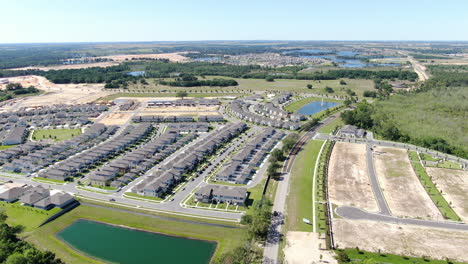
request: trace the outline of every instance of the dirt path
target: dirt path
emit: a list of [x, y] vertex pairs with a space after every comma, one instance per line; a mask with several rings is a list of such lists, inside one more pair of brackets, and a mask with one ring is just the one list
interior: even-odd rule
[[366, 146], [363, 144], [355, 144], [351, 143], [337, 142], [334, 146], [330, 161], [329, 170], [329, 182], [330, 200], [333, 204], [353, 206], [372, 212], [377, 212], [379, 208], [376, 202], [370, 183], [366, 158]]
[[291, 231], [287, 233], [286, 238], [287, 244], [284, 249], [285, 263], [290, 264], [302, 264], [323, 263], [336, 264], [337, 262], [333, 255], [332, 251], [323, 250], [326, 244], [325, 239], [319, 237], [319, 233]]
[[422, 218], [426, 219], [443, 220], [442, 216], [419, 181], [412, 167], [406, 150], [387, 147], [376, 147], [374, 153], [375, 165], [376, 173], [379, 179], [379, 183], [383, 192], [387, 202], [393, 215], [403, 217]]
[[441, 190], [444, 197], [451, 205], [453, 209], [460, 217], [464, 222], [468, 222], [468, 171], [439, 168], [426, 167], [426, 171], [432, 178], [434, 182], [437, 186], [439, 190]]
[[335, 235], [335, 242], [341, 248], [353, 248], [358, 247], [363, 250], [375, 252], [381, 251], [382, 252], [416, 257], [427, 256], [436, 259], [441, 259], [450, 258], [451, 260], [468, 261], [468, 254], [465, 247], [468, 243], [468, 232], [407, 225], [388, 224], [384, 223], [361, 220], [356, 220], [334, 219], [333, 223]]

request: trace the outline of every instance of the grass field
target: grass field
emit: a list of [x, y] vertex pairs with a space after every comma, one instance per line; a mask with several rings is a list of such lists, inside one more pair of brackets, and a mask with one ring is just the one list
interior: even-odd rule
[[65, 181], [58, 180], [52, 179], [39, 177], [35, 177], [31, 180], [43, 182], [57, 183], [61, 183], [62, 184], [64, 183], [68, 183]]
[[[206, 79], [221, 78], [234, 79], [238, 82], [239, 86], [221, 87], [189, 87], [185, 88], [168, 86], [156, 84], [157, 79], [147, 79], [148, 85], [143, 85], [140, 83], [129, 85], [128, 90], [151, 91], [159, 91], [164, 89], [170, 91], [184, 90], [187, 91], [202, 91], [206, 92], [221, 91], [227, 92], [250, 91], [263, 91], [282, 92], [286, 91], [295, 92], [310, 92], [320, 94], [328, 94], [324, 89], [327, 86], [334, 88], [334, 93], [329, 94], [343, 96], [347, 95], [346, 89], [349, 89], [355, 92], [358, 96], [362, 97], [364, 90], [374, 90], [374, 83], [369, 80], [343, 79], [348, 85], [339, 85], [340, 80], [323, 80], [319, 81], [307, 80], [283, 79], [275, 79], [274, 82], [268, 82], [263, 79], [250, 79], [234, 78], [215, 76], [206, 76]], [[308, 90], [307, 84], [312, 84], [313, 88]], [[204, 80], [200, 76], [199, 80]]]
[[342, 103], [342, 101], [334, 99], [329, 98], [313, 97], [308, 97], [290, 104], [285, 107], [285, 110], [288, 111], [292, 112], [296, 112], [301, 108], [306, 105], [313, 102], [322, 101], [329, 102]]
[[7, 149], [18, 145], [0, 145], [0, 150], [2, 150]]
[[[410, 257], [384, 253], [378, 253], [368, 252], [356, 249], [344, 249], [348, 256], [352, 260], [370, 260], [374, 262], [380, 263], [403, 264], [421, 264], [425, 263], [430, 264], [447, 264], [448, 262], [444, 260], [436, 260], [425, 258], [420, 258]], [[462, 262], [450, 261], [450, 263], [456, 264], [460, 264]]]
[[447, 161], [443, 161], [439, 162], [436, 166], [431, 165], [427, 165], [427, 166], [434, 167], [442, 168], [453, 169], [462, 169], [460, 165], [460, 164], [451, 161], [445, 160]]
[[25, 238], [26, 240], [33, 243], [38, 247], [52, 251], [65, 262], [77, 264], [86, 263], [98, 263], [75, 252], [55, 237], [56, 233], [81, 218], [104, 222], [118, 225], [122, 225], [154, 232], [166, 234], [215, 241], [219, 242], [215, 257], [237, 246], [241, 241], [242, 237], [246, 231], [243, 229], [237, 229], [204, 225], [142, 216], [105, 209], [81, 205], [72, 211], [49, 223], [35, 230]]
[[32, 137], [33, 140], [49, 139], [53, 139], [56, 141], [60, 141], [69, 139], [73, 137], [81, 134], [81, 129], [47, 129], [43, 130], [34, 130]]
[[438, 208], [444, 217], [451, 220], [456, 221], [461, 221], [460, 217], [456, 214], [454, 210], [453, 210], [434, 184], [424, 168], [421, 164], [418, 155], [416, 151], [409, 151], [409, 157], [414, 170], [417, 176], [434, 203]]
[[21, 205], [19, 202], [12, 203], [0, 202], [0, 208], [4, 210], [8, 216], [7, 221], [8, 224], [14, 226], [18, 226], [18, 225], [23, 227], [23, 232], [27, 233], [38, 227], [42, 223], [50, 217], [61, 210], [60, 208], [54, 208], [48, 211], [30, 207]]
[[341, 118], [336, 118], [336, 119], [319, 129], [318, 133], [328, 134], [332, 133], [336, 128], [336, 127], [344, 125], [344, 123]]
[[[106, 101], [113, 100], [120, 97], [143, 97], [141, 98], [148, 97], [176, 97], [176, 92], [179, 91], [184, 90], [179, 88], [178, 90], [170, 91], [167, 93], [134, 93], [128, 92], [130, 93], [118, 93], [106, 96], [98, 99], [98, 101], [103, 100], [101, 101]], [[188, 97], [195, 97], [199, 98], [208, 97], [212, 97], [233, 96], [239, 96], [239, 94], [229, 93], [188, 93]]]
[[313, 219], [312, 214], [312, 188], [313, 176], [316, 160], [323, 142], [324, 141], [310, 140], [304, 147], [297, 157], [292, 170], [290, 182], [290, 190], [287, 199], [287, 214], [286, 229], [289, 231], [300, 231], [311, 232], [313, 227], [303, 222], [302, 219], [305, 218], [311, 220]]

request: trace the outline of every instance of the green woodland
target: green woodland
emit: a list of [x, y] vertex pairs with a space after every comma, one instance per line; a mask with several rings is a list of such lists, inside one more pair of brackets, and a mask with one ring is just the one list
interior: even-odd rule
[[461, 157], [468, 158], [467, 132], [468, 128], [468, 75], [466, 66], [437, 66], [430, 67], [433, 77], [414, 92], [397, 94], [386, 99], [378, 100], [372, 105], [364, 101], [358, 104], [356, 110], [343, 112], [341, 116], [345, 124], [353, 124], [365, 129], [370, 129], [385, 139], [407, 142]]

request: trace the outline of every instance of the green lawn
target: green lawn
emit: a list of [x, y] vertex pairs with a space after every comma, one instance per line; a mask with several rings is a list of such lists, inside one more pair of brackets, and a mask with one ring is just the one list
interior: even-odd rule
[[172, 235], [209, 240], [218, 242], [218, 246], [215, 255], [217, 257], [239, 245], [246, 232], [244, 229], [237, 229], [204, 225], [143, 216], [136, 215], [129, 213], [115, 211], [106, 209], [81, 205], [57, 219], [35, 230], [25, 238], [26, 240], [33, 243], [40, 248], [49, 250], [53, 252], [66, 263], [82, 264], [89, 263], [99, 263], [81, 255], [66, 245], [54, 236], [56, 233], [81, 218], [104, 222], [118, 225], [122, 225], [149, 231]]
[[420, 153], [420, 156], [422, 160], [429, 161], [437, 161], [441, 159], [435, 158], [432, 156], [424, 153]]
[[[113, 100], [120, 97], [176, 97], [176, 92], [184, 89], [180, 89], [171, 91], [170, 89], [168, 93], [152, 93], [154, 92], [146, 93], [118, 93], [106, 96], [98, 99], [98, 100], [102, 100], [106, 101]], [[188, 93], [188, 97], [198, 97], [196, 98], [211, 97], [234, 96], [239, 96], [239, 94], [223, 93]], [[187, 91], [189, 90], [185, 90], [183, 91]]]
[[[234, 79], [238, 82], [238, 86], [220, 87], [189, 87], [185, 88], [168, 86], [156, 84], [157, 79], [147, 78], [148, 85], [143, 86], [141, 83], [133, 84], [129, 85], [129, 90], [148, 91], [155, 91], [166, 90], [171, 91], [184, 90], [189, 92], [194, 91], [213, 92], [217, 92], [221, 91], [226, 92], [253, 91], [263, 91], [282, 92], [286, 91], [293, 92], [301, 92], [303, 93], [310, 92], [318, 94], [327, 94], [324, 89], [327, 86], [332, 87], [335, 91], [329, 95], [347, 96], [346, 90], [350, 89], [355, 92], [358, 96], [362, 97], [364, 90], [374, 90], [374, 84], [372, 80], [350, 79], [342, 79], [346, 81], [347, 85], [340, 85], [338, 80], [322, 80], [318, 81], [308, 80], [282, 79], [275, 79], [274, 82], [268, 82], [264, 79], [248, 79], [213, 76], [206, 76], [205, 79], [221, 78]], [[306, 84], [312, 84], [314, 89], [308, 89]], [[201, 81], [204, 78], [198, 77]]]
[[2, 150], [7, 149], [18, 145], [0, 145], [0, 150]]
[[[326, 191], [325, 193], [327, 183], [326, 179], [326, 175], [328, 166], [328, 158], [331, 154], [332, 149], [334, 143], [331, 141], [326, 142], [320, 157], [320, 159], [317, 170], [316, 181], [316, 199], [317, 203], [315, 203], [316, 208], [316, 215], [317, 231], [321, 233], [327, 233], [328, 227], [328, 221], [327, 211], [328, 209], [326, 204], [320, 202], [326, 202]], [[327, 239], [327, 246], [329, 243]]]
[[[374, 264], [374, 262], [380, 263], [403, 264], [424, 264], [422, 263], [431, 264], [446, 264], [449, 263], [445, 260], [439, 260], [427, 259], [403, 256], [391, 254], [384, 253], [380, 253], [368, 252], [360, 250], [354, 249], [343, 249], [347, 254], [351, 260], [372, 260]], [[456, 264], [462, 264], [462, 262], [458, 262], [450, 260], [451, 263]]]
[[316, 140], [310, 140], [304, 147], [297, 157], [292, 170], [290, 182], [290, 190], [287, 199], [287, 217], [286, 226], [288, 231], [301, 231], [312, 232], [312, 225], [304, 224], [302, 220], [304, 217], [311, 221], [313, 220], [312, 213], [312, 189], [313, 175], [317, 158], [321, 147], [324, 142]]
[[331, 122], [327, 124], [318, 130], [319, 133], [328, 134], [332, 133], [335, 129], [335, 128], [339, 126], [343, 126], [344, 124], [344, 123], [341, 118], [337, 117], [339, 118], [337, 118]]
[[313, 97], [308, 97], [290, 104], [285, 107], [285, 110], [288, 111], [292, 112], [296, 112], [301, 108], [306, 105], [313, 102], [319, 101], [319, 102], [323, 100], [323, 101], [327, 102], [331, 102], [342, 103], [342, 101], [334, 99], [329, 98]]
[[436, 166], [428, 165], [427, 166], [442, 168], [453, 169], [461, 169], [461, 165], [457, 163], [451, 161], [445, 160], [447, 161], [443, 161], [437, 164]]
[[139, 195], [135, 193], [131, 192], [126, 192], [125, 195], [128, 196], [136, 198], [145, 199], [153, 200], [158, 201], [162, 201], [163, 199], [158, 197], [148, 196]]
[[73, 137], [81, 134], [81, 129], [47, 129], [45, 130], [34, 130], [32, 137], [33, 140], [50, 139], [48, 138], [53, 139], [56, 141], [60, 141], [69, 139]]
[[423, 166], [420, 164], [418, 154], [414, 151], [409, 151], [409, 157], [414, 170], [420, 181], [427, 192], [444, 217], [451, 220], [456, 221], [461, 221], [460, 217], [456, 214], [442, 195], [436, 187], [427, 173]]
[[0, 208], [4, 210], [8, 217], [6, 222], [10, 225], [17, 226], [19, 225], [23, 227], [23, 232], [29, 232], [38, 227], [42, 223], [50, 217], [61, 210], [60, 208], [54, 208], [48, 211], [30, 207], [21, 205], [19, 202], [12, 203], [0, 202]]
[[39, 177], [34, 177], [32, 180], [43, 182], [58, 183], [68, 183], [65, 181], [57, 180], [45, 178]]

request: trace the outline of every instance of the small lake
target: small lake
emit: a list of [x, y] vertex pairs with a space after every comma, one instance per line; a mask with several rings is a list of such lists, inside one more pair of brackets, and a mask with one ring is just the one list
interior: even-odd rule
[[302, 107], [298, 110], [298, 113], [306, 115], [313, 115], [317, 113], [333, 107], [339, 105], [339, 103], [331, 102], [325, 102], [315, 101], [317, 102], [312, 102]]
[[144, 71], [134, 71], [132, 72], [128, 72], [127, 74], [129, 75], [138, 77], [139, 76], [144, 76], [146, 72]]
[[164, 263], [183, 264], [187, 263], [196, 264], [205, 264], [209, 263], [216, 248], [216, 243], [205, 241], [164, 235], [136, 230], [85, 220], [77, 220], [71, 225], [57, 233], [57, 237], [75, 249], [95, 258], [111, 263], [130, 264], [155, 264]]

